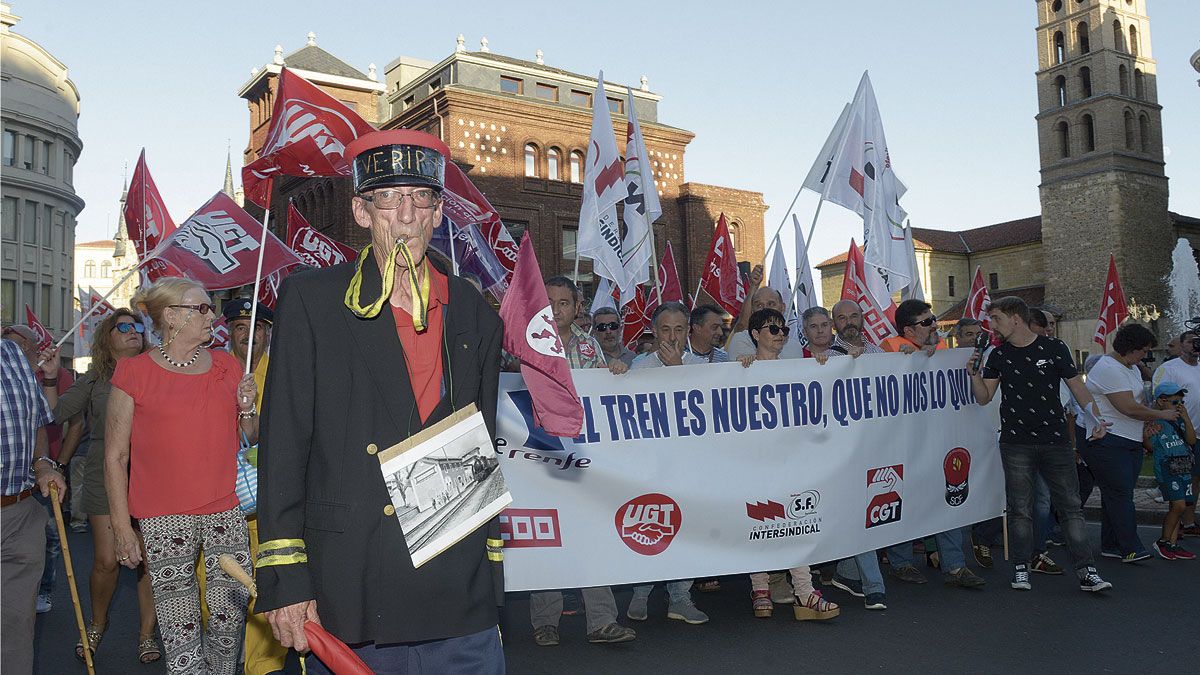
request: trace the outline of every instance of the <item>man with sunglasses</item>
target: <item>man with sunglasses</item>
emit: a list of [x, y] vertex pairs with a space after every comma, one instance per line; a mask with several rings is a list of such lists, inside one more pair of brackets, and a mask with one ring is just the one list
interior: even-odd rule
[[880, 346], [884, 351], [908, 354], [923, 351], [931, 357], [936, 350], [946, 348], [945, 343], [941, 340], [936, 328], [936, 319], [931, 310], [931, 305], [920, 300], [910, 299], [902, 302], [897, 308], [895, 314], [895, 322], [898, 335], [884, 340]]
[[[473, 403], [481, 411], [489, 431], [495, 433], [502, 322], [476, 289], [427, 252], [435, 228], [442, 226], [445, 165], [451, 159], [449, 147], [434, 135], [407, 129], [365, 133], [347, 146], [343, 155], [352, 165], [353, 196], [350, 205], [355, 223], [369, 234], [370, 243], [355, 262], [294, 273], [284, 281], [276, 308], [259, 452], [257, 603], [283, 646], [307, 651], [303, 623], [312, 619], [353, 648], [374, 672], [402, 672], [410, 662], [421, 663], [423, 672], [503, 673], [505, 664], [498, 633], [498, 606], [503, 603], [502, 543], [495, 518], [417, 569], [414, 565], [376, 455]], [[316, 659], [308, 659], [308, 673], [330, 672]]]
[[607, 362], [619, 361], [629, 367], [637, 354], [623, 345], [623, 328], [621, 318], [616, 310], [611, 307], [601, 307], [592, 314], [592, 333], [599, 344]]

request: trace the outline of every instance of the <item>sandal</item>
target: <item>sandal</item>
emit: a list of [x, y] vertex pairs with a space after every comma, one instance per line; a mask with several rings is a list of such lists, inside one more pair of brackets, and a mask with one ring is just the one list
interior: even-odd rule
[[[88, 628], [85, 632], [87, 638], [88, 648], [94, 658], [104, 633], [104, 628], [97, 627], [95, 624], [90, 624]], [[83, 642], [82, 640], [77, 643], [75, 650], [76, 658], [81, 662], [86, 662]]]
[[162, 658], [162, 651], [153, 635], [142, 640], [138, 644], [138, 658], [141, 663], [146, 664], [152, 663], [158, 661]]

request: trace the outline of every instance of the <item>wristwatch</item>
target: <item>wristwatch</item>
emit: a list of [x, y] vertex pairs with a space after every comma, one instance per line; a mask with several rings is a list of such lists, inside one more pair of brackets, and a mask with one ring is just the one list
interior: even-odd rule
[[47, 456], [40, 456], [34, 458], [31, 463], [30, 472], [35, 472], [34, 466], [40, 461], [49, 463], [53, 468], [61, 473], [63, 469], [62, 465], [55, 460]]

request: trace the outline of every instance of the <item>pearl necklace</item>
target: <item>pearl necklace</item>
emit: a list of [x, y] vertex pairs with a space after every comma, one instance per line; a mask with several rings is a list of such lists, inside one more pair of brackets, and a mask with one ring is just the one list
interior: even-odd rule
[[167, 354], [166, 350], [160, 342], [158, 349], [163, 359], [170, 365], [181, 369], [186, 368], [194, 364], [197, 360], [201, 352], [201, 347], [197, 346], [196, 350], [192, 357], [186, 361], [182, 362], [176, 362]]

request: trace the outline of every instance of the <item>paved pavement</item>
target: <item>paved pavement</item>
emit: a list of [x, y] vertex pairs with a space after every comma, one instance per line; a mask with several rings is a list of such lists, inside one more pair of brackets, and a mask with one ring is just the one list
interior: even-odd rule
[[[746, 576], [724, 577], [718, 594], [696, 594], [697, 604], [713, 618], [707, 625], [693, 626], [665, 619], [666, 600], [660, 588], [650, 600], [651, 620], [640, 622], [621, 621], [638, 629], [638, 640], [620, 645], [589, 645], [585, 639], [584, 616], [562, 617], [562, 645], [544, 648], [533, 645], [526, 594], [509, 594], [502, 622], [508, 668], [510, 673], [622, 673], [789, 673], [808, 670], [832, 672], [946, 672], [1005, 673], [1038, 670], [1060, 673], [1193, 671], [1195, 664], [1197, 583], [1200, 579], [1200, 561], [1170, 562], [1159, 559], [1128, 565], [1102, 558], [1098, 567], [1116, 588], [1103, 595], [1081, 593], [1071, 575], [1052, 577], [1035, 574], [1033, 593], [1008, 589], [1009, 569], [995, 549], [997, 567], [979, 571], [989, 585], [978, 591], [944, 587], [933, 570], [926, 570], [931, 582], [921, 587], [888, 582], [888, 611], [866, 611], [860, 602], [833, 588], [826, 595], [843, 606], [841, 616], [826, 622], [796, 622], [784, 606], [770, 619], [755, 619], [750, 611]], [[135, 661], [136, 608], [133, 573], [125, 571], [111, 612], [110, 628], [98, 652], [97, 673], [165, 673], [161, 663], [143, 667]], [[65, 578], [60, 574], [52, 611], [38, 618], [36, 674], [55, 675], [86, 672], [72, 655], [77, 633]], [[84, 598], [91, 559], [91, 535], [71, 534], [70, 542]], [[623, 611], [630, 598], [629, 588], [617, 588], [618, 605]], [[1063, 548], [1051, 548], [1051, 555], [1064, 565], [1071, 561]], [[1156, 537], [1156, 528], [1142, 527], [1140, 534], [1148, 544]], [[1189, 539], [1190, 548], [1200, 551], [1200, 539]], [[1099, 539], [1095, 526], [1089, 526], [1093, 540]]]

